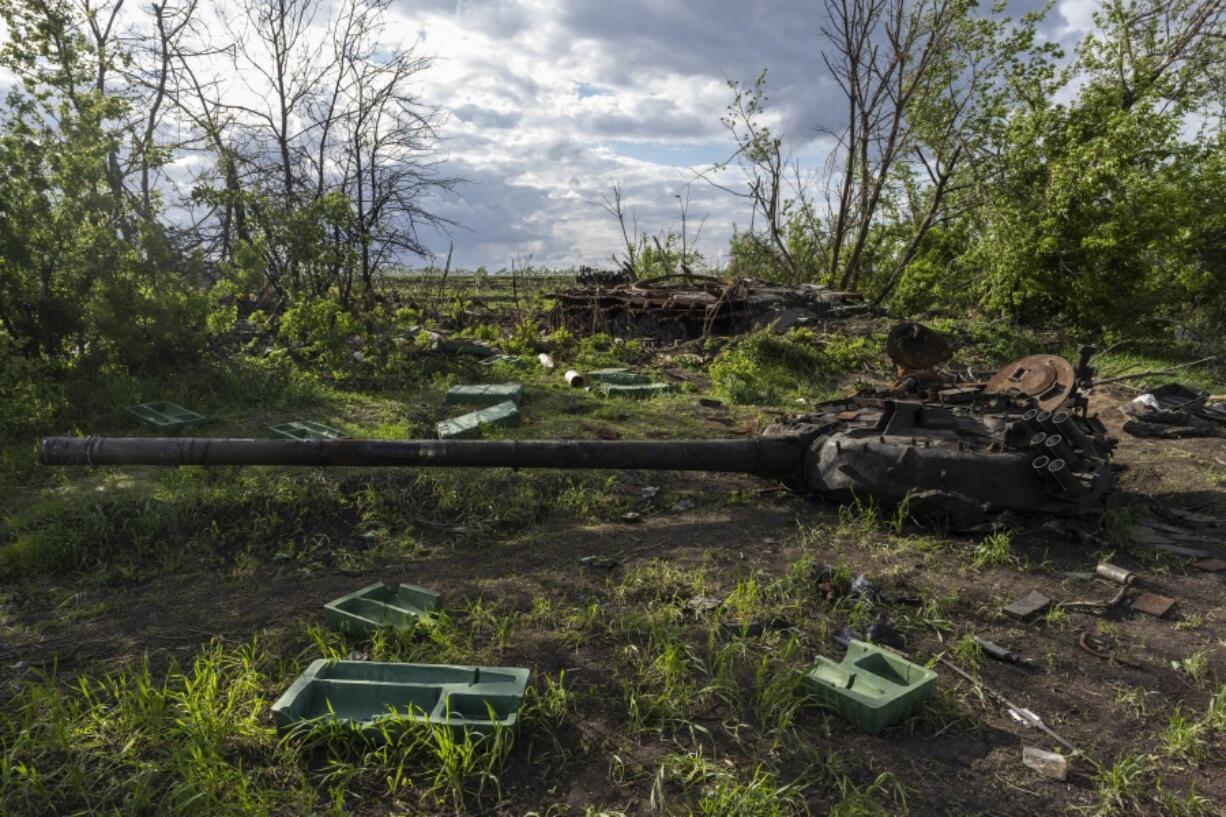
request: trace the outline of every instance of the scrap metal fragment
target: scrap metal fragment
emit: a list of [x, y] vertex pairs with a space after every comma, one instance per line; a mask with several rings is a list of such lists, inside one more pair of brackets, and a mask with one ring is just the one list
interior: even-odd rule
[[1124, 568], [1108, 563], [1097, 564], [1095, 574], [1116, 584], [1127, 585], [1131, 585], [1136, 579], [1136, 574]]
[[1047, 611], [1053, 603], [1051, 599], [1036, 591], [1033, 591], [1002, 609], [1004, 613], [1016, 619], [1024, 621]]
[[1083, 651], [1090, 655], [1100, 659], [1139, 669], [1143, 668], [1143, 665], [1126, 659], [1121, 658], [1111, 653], [1104, 652], [1091, 644], [1089, 632], [1082, 630], [1076, 644]]
[[986, 655], [992, 659], [1025, 667], [1036, 668], [1040, 666], [1035, 660], [1014, 653], [1005, 648], [979, 636], [973, 636], [974, 643], [980, 647]]
[[1147, 545], [1153, 549], [1184, 557], [1198, 559], [1205, 559], [1210, 556], [1209, 552], [1205, 550], [1197, 548], [1192, 548], [1166, 543], [1154, 542]]
[[1019, 359], [1004, 367], [988, 381], [985, 391], [990, 394], [1021, 394], [1033, 397], [1041, 410], [1054, 411], [1066, 402], [1077, 386], [1073, 366], [1057, 355], [1031, 355]]
[[1146, 592], [1138, 596], [1132, 601], [1131, 609], [1156, 617], [1163, 617], [1175, 603], [1175, 599], [1157, 594]]

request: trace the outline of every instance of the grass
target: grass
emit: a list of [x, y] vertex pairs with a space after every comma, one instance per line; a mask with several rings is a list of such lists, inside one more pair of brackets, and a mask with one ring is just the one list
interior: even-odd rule
[[[984, 660], [972, 633], [995, 639], [1002, 586], [1033, 552], [1029, 544], [1000, 531], [966, 547], [914, 525], [903, 506], [885, 509], [868, 500], [832, 507], [763, 498], [749, 481], [686, 480], [680, 491], [671, 476], [574, 472], [259, 468], [46, 470], [33, 465], [30, 435], [68, 430], [112, 434], [138, 431], [113, 407], [155, 397], [175, 399], [214, 417], [208, 435], [261, 435], [270, 422], [300, 417], [324, 421], [358, 436], [389, 438], [430, 434], [448, 384], [516, 380], [527, 386], [523, 425], [489, 433], [499, 439], [620, 435], [622, 439], [719, 437], [777, 417], [761, 407], [828, 395], [847, 379], [882, 367], [877, 336], [817, 337], [803, 333], [723, 344], [711, 378], [727, 402], [720, 410], [697, 406], [695, 389], [645, 402], [607, 400], [563, 385], [557, 371], [477, 364], [413, 349], [384, 357], [370, 377], [343, 367], [306, 375], [282, 359], [239, 358], [223, 371], [184, 370], [153, 380], [117, 379], [88, 407], [66, 413], [48, 408], [1, 447], [0, 484], [11, 493], [0, 520], [0, 633], [33, 642], [71, 626], [86, 633], [127, 606], [131, 592], [158, 582], [277, 589], [283, 576], [325, 580], [339, 573], [426, 574], [438, 563], [461, 585], [431, 627], [352, 638], [321, 628], [304, 615], [273, 621], [260, 636], [130, 649], [113, 663], [25, 675], [5, 683], [8, 708], [0, 719], [0, 815], [493, 814], [888, 815], [929, 812], [941, 796], [943, 763], [928, 755], [962, 741], [991, 744], [1013, 724], [962, 686], [946, 682], [917, 716], [872, 739], [797, 696], [795, 675], [818, 655], [839, 655], [832, 636], [842, 624], [863, 629], [882, 611], [880, 603], [850, 591], [861, 572], [885, 593], [917, 599], [887, 606], [917, 661], [942, 650], [990, 685], [1025, 689], [1022, 675]], [[268, 709], [307, 661], [356, 655], [373, 660], [528, 666], [533, 672], [518, 731], [486, 738], [388, 723], [374, 737], [322, 722], [283, 737], [273, 730]], [[1192, 650], [1181, 666], [1196, 689], [1177, 699], [1123, 686], [1105, 700], [1148, 744], [1127, 747], [1112, 766], [1091, 773], [1096, 808], [1104, 815], [1153, 810], [1193, 817], [1211, 812], [1210, 776], [1226, 730], [1226, 686], [1202, 702], [1216, 678], [1213, 652]], [[648, 365], [650, 355], [639, 345], [521, 328], [505, 344], [531, 361], [538, 346], [554, 352], [559, 366]], [[664, 488], [643, 526], [621, 525], [646, 481]], [[1008, 332], [972, 330], [989, 348], [971, 362], [1014, 356]], [[606, 571], [579, 567], [574, 560], [598, 548], [618, 554], [622, 566]], [[1096, 709], [1040, 713], [1076, 732]], [[699, 523], [669, 510], [682, 495], [698, 502]], [[766, 531], [750, 520], [770, 507], [789, 521]], [[792, 626], [749, 636], [744, 625], [777, 619]], [[958, 786], [1000, 792], [971, 768]], [[1053, 673], [1068, 661], [1063, 640], [1046, 652]], [[1083, 557], [1052, 551], [1053, 571]], [[1081, 621], [1057, 607], [1047, 623]], [[1042, 636], [1068, 640], [1068, 627]], [[703, 371], [684, 358], [669, 365]], [[686, 607], [700, 595], [717, 603]]]
[[763, 330], [728, 344], [711, 363], [709, 370], [714, 392], [735, 404], [779, 404], [801, 398], [825, 399], [835, 393], [835, 382], [838, 377], [858, 372], [871, 364], [880, 365], [878, 349], [882, 347], [863, 337], [831, 336], [820, 340], [811, 330], [795, 329], [781, 335]]
[[1097, 800], [1096, 816], [1109, 817], [1139, 809], [1153, 782], [1154, 763], [1150, 756], [1143, 754], [1125, 754], [1109, 767], [1100, 767], [1092, 778]]
[[999, 530], [985, 536], [975, 548], [972, 557], [972, 563], [976, 569], [1008, 565], [1014, 561], [1012, 550], [1012, 533], [1007, 530]]
[[[1147, 372], [1164, 371], [1176, 368], [1207, 355], [1198, 355], [1191, 357], [1181, 352], [1147, 347], [1143, 344], [1119, 349], [1096, 356], [1093, 361], [1099, 378], [1106, 378], [1141, 374]], [[1215, 364], [1179, 368], [1167, 374], [1155, 375], [1127, 380], [1128, 385], [1138, 388], [1155, 387], [1172, 382], [1177, 382], [1215, 394], [1226, 393], [1226, 367], [1219, 361]]]
[[1162, 748], [1168, 756], [1195, 763], [1203, 759], [1207, 750], [1207, 745], [1201, 734], [1203, 730], [1200, 724], [1189, 719], [1178, 705], [1170, 713], [1167, 727], [1162, 737]]

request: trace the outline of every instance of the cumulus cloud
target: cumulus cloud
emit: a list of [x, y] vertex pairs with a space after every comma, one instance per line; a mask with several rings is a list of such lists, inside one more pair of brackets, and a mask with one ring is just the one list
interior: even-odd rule
[[[406, 2], [396, 6], [401, 31], [422, 32], [422, 47], [438, 59], [424, 80], [426, 97], [453, 112], [444, 131], [452, 169], [472, 182], [434, 200], [441, 213], [466, 227], [430, 241], [442, 253], [453, 240], [457, 264], [497, 268], [530, 251], [536, 263], [564, 266], [605, 263], [621, 244], [615, 223], [593, 203], [620, 182], [643, 228], [651, 233], [677, 225], [679, 196], [690, 185], [692, 221], [707, 218], [700, 247], [710, 258], [720, 255], [736, 223], [746, 224], [750, 215], [741, 202], [695, 179], [697, 172], [732, 151], [719, 117], [731, 98], [727, 80], [748, 81], [768, 67], [771, 123], [788, 135], [794, 152], [815, 167], [824, 160], [829, 144], [819, 129], [838, 126], [838, 94], [822, 63], [821, 6], [811, 0], [617, 0], [475, 0]], [[1045, 36], [1060, 40], [1084, 28], [1093, 0], [1065, 0], [1045, 24]], [[1015, 16], [1039, 6], [1039, 0], [1010, 0], [1005, 13]]]

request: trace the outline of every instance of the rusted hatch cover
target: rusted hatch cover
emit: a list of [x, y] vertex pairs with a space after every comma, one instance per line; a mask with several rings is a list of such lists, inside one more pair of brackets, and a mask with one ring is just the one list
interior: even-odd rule
[[1072, 365], [1061, 357], [1054, 355], [1031, 355], [1019, 359], [1005, 366], [990, 379], [985, 389], [987, 393], [1000, 394], [1017, 393], [1029, 395], [1035, 398], [1040, 409], [1052, 411], [1062, 405], [1072, 393], [1075, 383], [1075, 375]]

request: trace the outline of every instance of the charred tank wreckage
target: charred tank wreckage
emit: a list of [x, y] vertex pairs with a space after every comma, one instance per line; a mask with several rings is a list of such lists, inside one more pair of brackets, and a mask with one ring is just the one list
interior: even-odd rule
[[647, 337], [662, 342], [686, 341], [711, 336], [731, 336], [769, 327], [778, 331], [873, 311], [871, 306], [857, 293], [839, 291], [812, 284], [791, 288], [744, 279], [728, 282], [721, 279], [695, 274], [675, 274], [635, 281], [628, 270], [609, 272], [584, 268], [577, 278], [579, 286], [553, 294], [555, 305], [549, 317], [553, 328], [564, 328], [577, 334], [604, 333], [623, 338]]
[[336, 440], [310, 441], [213, 438], [148, 438], [51, 437], [41, 440], [40, 459], [46, 465], [248, 465], [637, 469], [745, 473], [780, 481], [798, 492], [837, 501], [873, 501], [890, 507], [905, 503], [911, 516], [943, 519], [957, 528], [971, 527], [988, 515], [1003, 513], [1063, 517], [1095, 517], [1103, 512], [1113, 484], [1110, 457], [1114, 444], [1097, 418], [1087, 415], [1086, 392], [1091, 385], [1090, 348], [1083, 348], [1077, 367], [1057, 356], [1035, 355], [1016, 360], [985, 381], [953, 382], [936, 374], [935, 367], [950, 356], [944, 336], [908, 322], [892, 330], [886, 347], [898, 368], [898, 382], [891, 388], [819, 405], [817, 412], [769, 428], [756, 438], [668, 441], [543, 440], [420, 440], [416, 441]]

